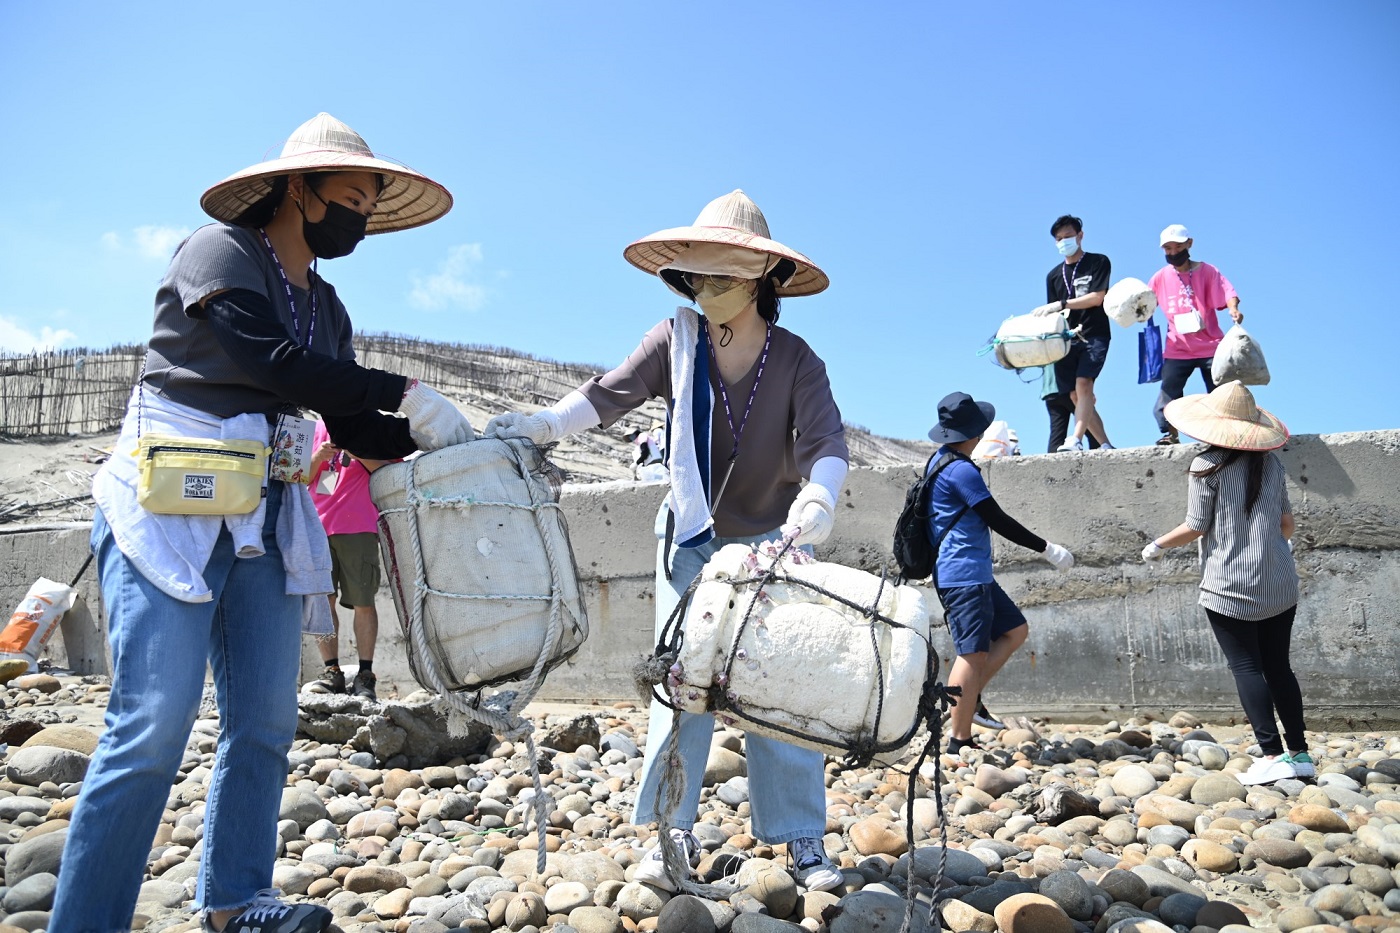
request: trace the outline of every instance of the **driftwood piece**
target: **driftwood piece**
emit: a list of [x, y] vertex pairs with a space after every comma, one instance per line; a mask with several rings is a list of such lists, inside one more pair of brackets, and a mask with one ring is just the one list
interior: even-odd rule
[[1065, 784], [1056, 783], [1042, 789], [1039, 795], [1026, 809], [1026, 813], [1036, 818], [1038, 822], [1050, 825], [1057, 825], [1075, 817], [1099, 815], [1097, 805]]

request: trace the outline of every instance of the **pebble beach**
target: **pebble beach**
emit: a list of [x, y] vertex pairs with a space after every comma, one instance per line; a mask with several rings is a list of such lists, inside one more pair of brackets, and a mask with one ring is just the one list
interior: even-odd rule
[[[721, 726], [715, 731], [695, 833], [705, 850], [697, 874], [729, 883], [723, 900], [671, 894], [631, 879], [656, 840], [654, 829], [627, 822], [646, 739], [646, 714], [639, 702], [543, 711], [534, 716], [537, 761], [551, 804], [544, 875], [535, 873], [540, 836], [533, 824], [533, 788], [525, 746], [479, 732], [449, 740], [430, 696], [421, 692], [383, 703], [303, 691], [301, 729], [289, 755], [273, 884], [290, 900], [324, 904], [343, 933], [444, 933], [448, 931], [735, 933], [898, 931], [904, 919], [909, 861], [907, 803], [913, 792], [915, 929], [1015, 933], [1400, 932], [1400, 737], [1381, 733], [1311, 732], [1317, 776], [1252, 788], [1239, 784], [1253, 739], [1247, 729], [1201, 722], [1191, 711], [1092, 726], [1016, 719], [1003, 731], [977, 730], [984, 749], [929, 758], [913, 781], [897, 767], [848, 770], [828, 759], [826, 849], [844, 876], [842, 888], [807, 893], [794, 882], [786, 851], [751, 836], [743, 734]], [[104, 677], [0, 670], [0, 867], [0, 933], [46, 929], [66, 830], [99, 732], [108, 690]], [[216, 710], [205, 702], [151, 846], [134, 928], [175, 933], [200, 928], [192, 903], [201, 850], [203, 802], [220, 731]], [[941, 766], [948, 847], [942, 891], [930, 916], [941, 851], [933, 776]]]

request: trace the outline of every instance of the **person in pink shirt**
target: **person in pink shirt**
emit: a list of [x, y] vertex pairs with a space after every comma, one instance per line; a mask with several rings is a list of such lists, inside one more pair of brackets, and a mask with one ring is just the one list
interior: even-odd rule
[[[378, 542], [378, 512], [369, 494], [369, 474], [387, 461], [362, 460], [334, 446], [323, 421], [316, 428], [310, 488], [312, 499], [328, 537], [332, 558], [332, 578], [342, 606], [353, 611], [353, 625], [360, 666], [350, 685], [349, 693], [368, 699], [377, 699], [373, 661], [379, 623], [374, 599], [380, 584], [380, 564]], [[325, 669], [320, 682], [334, 693], [347, 693], [346, 678], [339, 664], [339, 616], [336, 609], [336, 594], [328, 596], [336, 634], [318, 641]]]
[[1180, 443], [1178, 432], [1166, 419], [1164, 410], [1168, 402], [1183, 397], [1186, 383], [1193, 371], [1200, 370], [1207, 392], [1215, 389], [1211, 374], [1211, 366], [1215, 351], [1223, 336], [1217, 312], [1228, 308], [1231, 319], [1238, 324], [1244, 319], [1239, 307], [1240, 300], [1232, 284], [1216, 267], [1189, 257], [1193, 240], [1185, 225], [1173, 224], [1161, 231], [1160, 242], [1168, 264], [1153, 275], [1149, 284], [1167, 319], [1168, 327], [1163, 356], [1161, 388], [1153, 413], [1163, 434], [1156, 444], [1164, 446]]

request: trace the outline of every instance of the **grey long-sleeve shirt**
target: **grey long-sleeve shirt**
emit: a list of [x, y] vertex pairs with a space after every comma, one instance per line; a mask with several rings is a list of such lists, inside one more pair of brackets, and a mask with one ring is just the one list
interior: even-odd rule
[[[758, 535], [782, 525], [801, 484], [817, 460], [830, 456], [849, 460], [840, 413], [832, 395], [824, 363], [799, 336], [775, 324], [769, 354], [748, 421], [742, 432], [739, 454], [714, 517], [716, 535], [723, 537]], [[579, 387], [607, 427], [648, 399], [658, 397], [671, 404], [671, 352], [672, 322], [669, 318], [655, 325], [621, 365]], [[719, 394], [717, 368], [710, 366], [710, 381], [716, 393], [711, 422], [711, 453], [715, 488], [721, 482], [734, 441]], [[757, 359], [748, 372], [726, 388], [737, 428], [758, 370]], [[670, 430], [690, 429], [673, 423]]]

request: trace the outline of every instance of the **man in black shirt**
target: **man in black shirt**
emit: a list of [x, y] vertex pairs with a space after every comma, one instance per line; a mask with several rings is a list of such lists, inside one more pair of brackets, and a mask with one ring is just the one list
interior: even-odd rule
[[1112, 449], [1096, 406], [1094, 384], [1105, 363], [1111, 337], [1110, 325], [1102, 304], [1109, 286], [1111, 263], [1106, 255], [1085, 252], [1082, 248], [1082, 221], [1078, 217], [1063, 215], [1055, 220], [1050, 231], [1064, 260], [1047, 274], [1047, 304], [1037, 307], [1032, 313], [1042, 315], [1067, 312], [1069, 328], [1079, 332], [1067, 355], [1055, 364], [1055, 378], [1060, 393], [1069, 393], [1074, 405], [1075, 424], [1074, 439], [1059, 445], [1058, 451], [1081, 450], [1086, 431], [1097, 441], [1101, 449]]

